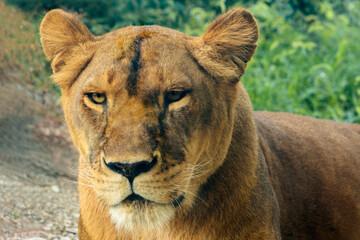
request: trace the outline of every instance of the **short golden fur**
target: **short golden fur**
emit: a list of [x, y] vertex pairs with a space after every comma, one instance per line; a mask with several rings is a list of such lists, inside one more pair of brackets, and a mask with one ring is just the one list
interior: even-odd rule
[[62, 89], [62, 102], [66, 121], [75, 145], [80, 153], [79, 168], [79, 195], [81, 214], [79, 221], [79, 239], [107, 240], [114, 239], [360, 239], [360, 158], [360, 125], [339, 123], [282, 113], [254, 112], [247, 94], [239, 80], [256, 49], [258, 30], [254, 17], [246, 9], [236, 8], [218, 17], [201, 37], [192, 37], [173, 30], [156, 26], [128, 27], [100, 36], [94, 36], [74, 15], [55, 9], [46, 15], [40, 27], [41, 39], [46, 56], [52, 61], [53, 79]]

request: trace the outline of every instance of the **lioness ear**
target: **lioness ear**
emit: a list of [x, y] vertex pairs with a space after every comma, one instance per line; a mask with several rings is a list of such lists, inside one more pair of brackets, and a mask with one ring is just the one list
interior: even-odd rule
[[51, 65], [54, 73], [59, 72], [65, 63], [64, 61], [67, 55], [71, 53], [73, 47], [84, 43], [93, 39], [94, 37], [85, 25], [78, 20], [74, 15], [67, 13], [60, 9], [56, 9], [51, 11], [47, 13], [42, 22], [40, 27], [40, 31], [41, 41], [45, 54], [48, 59], [52, 61]]
[[237, 82], [245, 72], [247, 62], [250, 61], [257, 47], [257, 41], [259, 34], [256, 20], [250, 12], [242, 8], [236, 8], [216, 18], [209, 26], [203, 36], [194, 41], [192, 48], [193, 55], [202, 66], [212, 75], [217, 78], [224, 78]]

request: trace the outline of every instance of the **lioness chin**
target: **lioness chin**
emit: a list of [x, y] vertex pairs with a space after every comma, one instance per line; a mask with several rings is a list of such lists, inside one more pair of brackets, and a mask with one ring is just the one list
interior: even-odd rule
[[298, 116], [284, 113], [255, 112], [240, 80], [257, 47], [258, 29], [254, 16], [245, 9], [237, 8], [219, 16], [201, 37], [194, 37], [169, 29], [157, 26], [133, 26], [117, 30], [101, 36], [95, 36], [73, 15], [60, 10], [49, 11], [40, 26], [41, 41], [46, 55], [51, 62], [54, 82], [61, 87], [63, 107], [66, 121], [75, 145], [80, 153], [79, 168], [79, 195], [81, 214], [79, 221], [79, 239], [281, 239], [360, 239], [360, 161], [360, 126]]

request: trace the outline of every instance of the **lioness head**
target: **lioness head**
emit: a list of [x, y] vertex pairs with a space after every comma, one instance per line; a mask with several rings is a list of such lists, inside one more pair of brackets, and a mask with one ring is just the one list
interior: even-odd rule
[[132, 230], [139, 228], [152, 228], [162, 226], [172, 219], [178, 211], [185, 212], [192, 208], [197, 196], [199, 188], [216, 170], [222, 163], [226, 155], [231, 138], [234, 118], [234, 109], [242, 87], [238, 80], [245, 73], [246, 64], [255, 52], [258, 30], [254, 18], [248, 11], [238, 8], [218, 17], [201, 37], [192, 37], [176, 31], [157, 26], [128, 27], [100, 36], [93, 36], [88, 29], [72, 15], [61, 10], [53, 10], [46, 15], [40, 27], [41, 39], [46, 56], [52, 61], [53, 79], [62, 89], [62, 102], [66, 121], [75, 144], [80, 154], [79, 182], [87, 187], [93, 188], [99, 202], [106, 208], [117, 227]]

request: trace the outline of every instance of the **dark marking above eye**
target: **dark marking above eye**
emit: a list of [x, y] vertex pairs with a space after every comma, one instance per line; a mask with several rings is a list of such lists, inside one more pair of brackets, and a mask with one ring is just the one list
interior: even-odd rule
[[89, 57], [90, 58], [86, 60], [79, 71], [73, 79], [73, 80], [70, 81], [69, 89], [70, 87], [71, 89], [71, 87], [80, 76], [81, 74], [87, 67], [92, 61], [94, 57], [94, 54], [93, 54]]
[[195, 64], [199, 70], [203, 73], [208, 76], [217, 83], [219, 83], [219, 80], [215, 77], [202, 66], [199, 62], [190, 52], [189, 50], [189, 54], [188, 54], [190, 58]]
[[108, 74], [108, 79], [107, 80], [110, 85], [113, 81], [114, 79], [114, 71], [110, 71]]
[[138, 38], [134, 43], [134, 49], [135, 55], [133, 59], [131, 61], [131, 66], [130, 73], [128, 78], [128, 82], [127, 89], [130, 95], [132, 96], [136, 94], [137, 82], [138, 80], [139, 70], [141, 67], [141, 44], [143, 40], [142, 38]]

